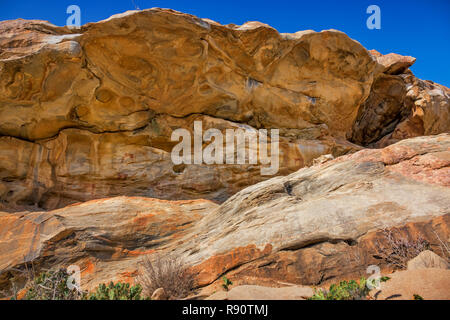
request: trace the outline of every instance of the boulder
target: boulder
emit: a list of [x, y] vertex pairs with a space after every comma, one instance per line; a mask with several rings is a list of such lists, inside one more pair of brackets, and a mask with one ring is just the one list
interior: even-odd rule
[[382, 71], [383, 73], [393, 75], [405, 73], [407, 69], [413, 65], [416, 61], [416, 58], [409, 56], [403, 56], [395, 53], [391, 53], [384, 55], [380, 53], [375, 50], [370, 50], [369, 52], [372, 56], [376, 58], [377, 62], [383, 67]]
[[416, 257], [410, 260], [407, 265], [407, 269], [409, 270], [426, 269], [430, 268], [445, 269], [449, 269], [449, 263], [444, 259], [439, 256], [435, 253], [429, 250], [427, 250], [422, 252]]
[[369, 51], [383, 67], [379, 68], [382, 73], [377, 76], [373, 83], [370, 94], [360, 109], [351, 134], [350, 141], [360, 145], [379, 148], [385, 147], [401, 140], [424, 135], [432, 135], [450, 131], [450, 89], [430, 81], [424, 81], [415, 77], [410, 70], [405, 69], [414, 63], [415, 59], [394, 54], [382, 55], [374, 50]]
[[372, 293], [377, 300], [414, 300], [416, 294], [425, 300], [450, 300], [450, 270], [444, 269], [429, 268], [427, 269], [421, 269], [402, 271], [391, 274], [389, 280], [381, 283], [381, 288], [379, 291]]

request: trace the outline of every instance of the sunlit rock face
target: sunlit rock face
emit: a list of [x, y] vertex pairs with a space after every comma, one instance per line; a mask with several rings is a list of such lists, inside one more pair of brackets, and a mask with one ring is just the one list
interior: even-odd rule
[[92, 290], [97, 285], [111, 280], [133, 282], [141, 270], [141, 258], [158, 252], [164, 257], [174, 255], [195, 271], [198, 286], [223, 285], [221, 276], [225, 275], [234, 282], [261, 283], [265, 281], [314, 285], [322, 284], [328, 280], [353, 279], [365, 274], [368, 264], [386, 268], [386, 262], [375, 258], [378, 248], [390, 245], [381, 231], [385, 228], [395, 231], [396, 235], [413, 239], [421, 237], [430, 243], [430, 248], [437, 253], [442, 252], [439, 239], [448, 239], [450, 234], [450, 134], [442, 134], [437, 136], [408, 139], [382, 149], [367, 149], [302, 169], [286, 177], [276, 177], [246, 188], [234, 195], [220, 206], [208, 200], [171, 201], [138, 197], [119, 197], [90, 201], [51, 211], [0, 213], [0, 290], [9, 286], [11, 277], [24, 277], [19, 271], [32, 263], [37, 270], [78, 265], [82, 273], [82, 286]]
[[125, 13], [97, 23], [88, 24], [77, 30], [54, 26], [42, 21], [15, 20], [0, 22], [0, 199], [7, 205], [33, 205], [50, 209], [81, 201], [120, 195], [136, 195], [168, 199], [210, 199], [221, 203], [245, 187], [269, 178], [261, 175], [260, 165], [174, 165], [169, 153], [176, 143], [170, 140], [172, 132], [180, 127], [193, 131], [193, 121], [202, 121], [204, 129], [280, 129], [280, 167], [277, 175], [286, 175], [311, 164], [315, 158], [325, 154], [338, 156], [359, 150], [363, 146], [384, 146], [408, 137], [449, 131], [449, 94], [447, 88], [416, 79], [408, 69], [415, 59], [396, 55], [384, 56], [370, 52], [341, 32], [332, 30], [320, 32], [308, 31], [282, 35], [269, 26], [257, 22], [227, 26], [170, 10], [152, 9]]
[[402, 56], [395, 54], [383, 55], [372, 49], [370, 53], [380, 63], [382, 72], [373, 83], [370, 95], [359, 110], [359, 114], [353, 126], [351, 141], [358, 144], [371, 147], [384, 147], [399, 141], [403, 139], [425, 135], [434, 135], [450, 131], [450, 89], [431, 81], [424, 81], [416, 78], [408, 68], [415, 62], [415, 58]]

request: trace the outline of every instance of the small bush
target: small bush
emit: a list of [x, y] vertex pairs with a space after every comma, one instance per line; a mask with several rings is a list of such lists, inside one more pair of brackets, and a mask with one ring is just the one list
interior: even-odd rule
[[25, 300], [80, 300], [85, 297], [86, 293], [79, 291], [75, 288], [71, 290], [67, 286], [67, 282], [70, 275], [63, 269], [56, 271], [49, 271], [41, 273], [37, 276], [31, 275], [25, 287], [27, 290], [24, 297]]
[[132, 286], [130, 288], [130, 284], [124, 283], [119, 282], [115, 284], [112, 282], [110, 282], [109, 285], [101, 284], [97, 287], [95, 292], [89, 294], [88, 300], [144, 300], [141, 296], [142, 291], [142, 287], [140, 285]]
[[233, 284], [231, 280], [230, 280], [225, 276], [222, 278], [223, 282], [222, 287], [226, 290], [224, 291], [229, 291], [229, 286]]
[[324, 290], [320, 290], [315, 292], [315, 294], [308, 300], [366, 300], [370, 290], [366, 285], [367, 282], [365, 278], [361, 278], [359, 282], [352, 280], [348, 282], [346, 281], [342, 281], [337, 285], [335, 284], [331, 285], [328, 291]]
[[417, 239], [412, 239], [408, 237], [402, 237], [389, 230], [383, 230], [383, 234], [387, 243], [384, 245], [378, 242], [377, 243], [377, 251], [376, 256], [384, 260], [389, 265], [395, 268], [402, 269], [406, 269], [408, 261], [414, 258], [424, 251], [429, 250], [430, 246], [429, 242], [424, 239], [419, 235]]
[[170, 299], [181, 299], [187, 297], [191, 292], [195, 284], [195, 277], [184, 265], [179, 258], [169, 257], [163, 257], [158, 254], [144, 257], [142, 263], [142, 269], [138, 278], [138, 282], [142, 285], [145, 292], [151, 296], [154, 291], [162, 287]]
[[433, 230], [433, 232], [438, 241], [438, 244], [441, 250], [442, 256], [445, 259], [450, 263], [450, 242], [448, 241], [443, 241], [436, 231]]

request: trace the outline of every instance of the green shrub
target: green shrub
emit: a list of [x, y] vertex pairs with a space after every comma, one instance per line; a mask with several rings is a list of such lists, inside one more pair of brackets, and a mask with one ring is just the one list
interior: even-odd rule
[[231, 280], [230, 280], [225, 276], [222, 278], [223, 282], [222, 287], [227, 291], [229, 291], [229, 286], [231, 286], [233, 284]]
[[116, 283], [110, 282], [109, 285], [104, 284], [100, 284], [97, 288], [95, 292], [91, 293], [88, 298], [90, 300], [145, 300], [141, 296], [142, 291], [142, 287], [140, 285], [132, 286], [130, 288], [130, 284], [126, 283]]
[[324, 290], [320, 290], [315, 292], [315, 293], [309, 300], [366, 300], [370, 290], [366, 287], [367, 282], [365, 278], [361, 278], [358, 284], [358, 282], [354, 280], [348, 281], [342, 281], [337, 285], [335, 284], [331, 285], [328, 291]]

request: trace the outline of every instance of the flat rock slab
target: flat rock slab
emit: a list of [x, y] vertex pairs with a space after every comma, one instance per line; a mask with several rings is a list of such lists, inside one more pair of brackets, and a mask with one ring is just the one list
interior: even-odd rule
[[296, 286], [277, 288], [266, 287], [254, 285], [244, 285], [242, 286], [234, 287], [227, 292], [225, 291], [218, 292], [210, 296], [205, 300], [304, 300], [310, 297], [314, 294], [314, 290], [312, 288], [304, 286]]
[[450, 270], [433, 268], [421, 269], [396, 272], [389, 276], [391, 279], [381, 284], [381, 290], [377, 293], [375, 295], [378, 300], [414, 300], [414, 295], [418, 295], [425, 300], [450, 300]]

